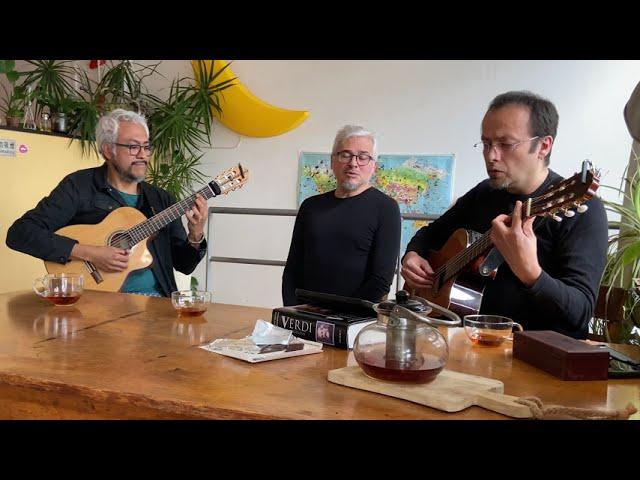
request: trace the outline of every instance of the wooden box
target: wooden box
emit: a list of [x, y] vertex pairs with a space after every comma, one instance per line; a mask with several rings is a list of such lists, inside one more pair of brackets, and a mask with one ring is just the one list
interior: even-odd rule
[[549, 373], [563, 380], [608, 380], [609, 352], [554, 331], [547, 330], [535, 331], [515, 332], [513, 340], [513, 357], [528, 363]]

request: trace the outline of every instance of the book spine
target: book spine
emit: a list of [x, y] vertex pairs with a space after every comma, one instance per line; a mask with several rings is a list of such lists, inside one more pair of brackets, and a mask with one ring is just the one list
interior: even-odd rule
[[343, 349], [348, 349], [348, 344], [347, 327], [336, 323], [303, 315], [296, 313], [295, 317], [274, 310], [272, 314], [272, 324], [279, 327], [291, 330], [296, 337], [321, 343]]

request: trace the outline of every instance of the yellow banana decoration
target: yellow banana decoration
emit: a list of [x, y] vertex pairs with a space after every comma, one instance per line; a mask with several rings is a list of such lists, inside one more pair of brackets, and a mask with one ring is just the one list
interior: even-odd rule
[[[216, 111], [213, 111], [220, 122], [228, 128], [242, 135], [253, 137], [268, 137], [280, 135], [299, 126], [309, 115], [309, 111], [299, 111], [284, 109], [270, 105], [251, 93], [240, 81], [236, 79], [233, 86], [222, 91], [220, 95], [221, 115]], [[211, 61], [216, 72], [221, 70], [229, 62], [225, 60], [205, 60], [204, 62], [207, 68], [211, 68]], [[216, 83], [231, 79], [236, 76], [228, 66], [216, 79]], [[198, 62], [192, 60], [192, 65], [197, 77]]]

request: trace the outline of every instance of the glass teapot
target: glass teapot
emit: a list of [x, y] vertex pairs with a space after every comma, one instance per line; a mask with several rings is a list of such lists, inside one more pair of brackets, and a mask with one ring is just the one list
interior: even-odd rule
[[[372, 306], [379, 316], [377, 322], [362, 329], [355, 339], [353, 350], [356, 361], [366, 375], [379, 380], [408, 383], [426, 383], [432, 381], [444, 367], [448, 359], [448, 347], [445, 339], [436, 327], [440, 325], [447, 326], [457, 326], [461, 324], [461, 320], [455, 313], [417, 296], [410, 296], [405, 290], [396, 292], [396, 299], [385, 301]], [[434, 310], [451, 319], [449, 320], [432, 318], [427, 316]]]

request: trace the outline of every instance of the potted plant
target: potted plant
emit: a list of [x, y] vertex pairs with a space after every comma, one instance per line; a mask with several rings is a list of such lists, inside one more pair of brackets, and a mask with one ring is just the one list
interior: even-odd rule
[[61, 113], [66, 108], [68, 114], [69, 108], [67, 105], [59, 106], [68, 98], [79, 95], [74, 86], [79, 74], [68, 61], [52, 60], [27, 60], [26, 63], [30, 65], [31, 69], [21, 73], [24, 77], [22, 85], [33, 92], [33, 99], [37, 102], [36, 107], [36, 115], [40, 115], [44, 107], [49, 107], [50, 112], [53, 116], [57, 108]]
[[222, 81], [217, 80], [224, 68], [215, 72], [212, 61], [209, 67], [205, 62], [198, 61], [194, 77], [181, 78], [173, 81], [170, 88], [168, 98], [164, 101], [153, 95], [148, 95], [152, 111], [149, 117], [151, 134], [151, 141], [155, 147], [155, 153], [150, 165], [149, 178], [151, 183], [166, 189], [179, 199], [189, 195], [196, 183], [202, 183], [205, 177], [197, 168], [203, 154], [201, 150], [206, 147], [211, 147], [212, 124], [214, 111], [221, 112], [219, 97], [220, 92], [232, 86], [234, 79]]
[[157, 68], [161, 62], [147, 66], [127, 60], [122, 60], [117, 63], [110, 61], [110, 65], [96, 87], [101, 110], [108, 111], [118, 108], [133, 110], [144, 115], [148, 114], [148, 91], [144, 83], [144, 79], [157, 73]]
[[[609, 223], [610, 229], [617, 231], [609, 237], [609, 248], [605, 270], [600, 287], [599, 310], [604, 312], [604, 319], [595, 318], [592, 327], [593, 333], [601, 335], [608, 341], [619, 343], [632, 343], [640, 345], [640, 298], [637, 293], [636, 279], [640, 276], [640, 168], [640, 157], [636, 156], [634, 163], [627, 170], [619, 188], [603, 186], [617, 191], [622, 198], [621, 203], [604, 200], [605, 208], [610, 212], [620, 216], [620, 220]], [[630, 169], [633, 173], [628, 176]]]
[[4, 94], [0, 108], [5, 115], [8, 127], [19, 127], [24, 114], [24, 108], [26, 97], [26, 88], [15, 84], [19, 78], [20, 73], [15, 70], [15, 60], [0, 60], [0, 73], [5, 75], [11, 87], [7, 87], [4, 83], [1, 84]]
[[12, 91], [8, 90], [3, 83], [2, 88], [5, 94], [2, 106], [0, 106], [0, 110], [2, 110], [5, 115], [7, 124], [10, 127], [17, 128], [21, 125], [24, 115], [25, 102], [26, 98], [26, 93], [24, 87], [18, 85], [14, 86]]
[[51, 97], [46, 94], [41, 93], [40, 100], [41, 104], [49, 109], [51, 115], [52, 131], [65, 134], [71, 132], [70, 125], [74, 120], [74, 115], [80, 104], [84, 103], [78, 96], [66, 96], [58, 98]]

